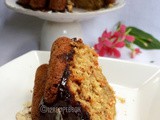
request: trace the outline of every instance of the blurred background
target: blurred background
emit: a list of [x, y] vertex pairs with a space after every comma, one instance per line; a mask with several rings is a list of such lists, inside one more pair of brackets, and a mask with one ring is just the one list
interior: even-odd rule
[[[106, 28], [110, 30], [116, 24], [120, 21], [128, 26], [134, 26], [139, 28], [151, 34], [155, 37], [160, 40], [160, 14], [159, 16], [160, 6], [159, 8], [160, 1], [156, 0], [149, 1], [143, 0], [126, 0], [126, 5], [122, 8], [118, 10], [101, 15], [93, 19], [81, 22], [84, 38], [84, 40], [92, 46], [96, 43], [97, 43], [97, 39], [102, 33]], [[25, 53], [32, 50], [38, 50], [39, 48], [39, 44], [41, 32], [41, 29], [44, 22], [45, 21], [34, 17], [17, 13], [9, 9], [5, 6], [5, 2], [6, 1], [2, 0], [0, 2], [0, 66]], [[142, 50], [142, 54], [141, 54], [134, 59], [132, 59], [129, 57], [127, 49], [122, 49], [122, 55], [120, 59], [128, 60], [150, 64], [159, 65], [160, 67], [160, 50], [149, 50], [151, 51]]]

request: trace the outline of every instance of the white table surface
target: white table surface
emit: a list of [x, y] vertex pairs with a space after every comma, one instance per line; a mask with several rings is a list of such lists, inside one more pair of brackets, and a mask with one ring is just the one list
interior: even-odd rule
[[[82, 22], [81, 23], [85, 41], [92, 46], [97, 42], [97, 39], [106, 28], [110, 29], [119, 21], [120, 21], [127, 25], [131, 26], [135, 26], [146, 31], [150, 33], [157, 38], [160, 39], [160, 6], [159, 8], [160, 1], [156, 0], [152, 0], [152, 2], [144, 0], [126, 0], [126, 5], [122, 9], [102, 15], [94, 19]], [[39, 43], [42, 25], [43, 25], [43, 20], [30, 16], [20, 14], [13, 11], [7, 8], [4, 3], [4, 0], [1, 0], [0, 3], [0, 66], [21, 55], [31, 50], [35, 50], [39, 49]], [[146, 50], [142, 50], [142, 54], [138, 55], [135, 59], [131, 59], [128, 54], [129, 51], [125, 48], [121, 50], [122, 54], [121, 59], [144, 63], [147, 64], [151, 64], [155, 65], [160, 66], [160, 50], [152, 50], [148, 51]]]

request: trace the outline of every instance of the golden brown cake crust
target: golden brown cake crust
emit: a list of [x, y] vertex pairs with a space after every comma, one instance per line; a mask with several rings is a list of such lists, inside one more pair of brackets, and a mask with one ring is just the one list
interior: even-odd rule
[[32, 108], [31, 112], [32, 120], [39, 120], [39, 112], [40, 114], [39, 109], [39, 104], [42, 98], [44, 93], [44, 89], [46, 81], [47, 72], [48, 66], [47, 64], [42, 64], [44, 65], [39, 66], [36, 72], [34, 86], [33, 95], [32, 104]]
[[56, 98], [58, 89], [58, 85], [60, 82], [66, 67], [67, 62], [66, 61], [67, 58], [65, 57], [71, 52], [72, 48], [71, 43], [72, 40], [68, 38], [64, 37], [61, 37], [56, 40], [52, 46], [50, 57], [51, 57], [49, 63], [47, 80], [45, 89], [44, 98], [45, 102], [49, 104], [52, 103], [53, 103]]

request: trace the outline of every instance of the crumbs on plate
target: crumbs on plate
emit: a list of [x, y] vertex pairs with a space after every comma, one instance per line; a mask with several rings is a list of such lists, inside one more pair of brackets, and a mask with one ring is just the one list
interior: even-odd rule
[[24, 104], [24, 109], [16, 114], [16, 120], [32, 120], [31, 117], [31, 109], [32, 103], [30, 102], [28, 102]]
[[126, 101], [124, 98], [117, 96], [116, 95], [117, 100], [121, 103], [124, 104]]

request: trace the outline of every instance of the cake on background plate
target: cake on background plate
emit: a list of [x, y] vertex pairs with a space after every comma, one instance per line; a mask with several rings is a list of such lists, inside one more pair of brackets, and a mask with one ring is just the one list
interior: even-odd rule
[[66, 9], [70, 12], [72, 12], [73, 7], [82, 8], [82, 9], [91, 10], [98, 10], [98, 9], [107, 7], [111, 4], [115, 3], [115, 0], [19, 0], [16, 2], [26, 8], [29, 8], [35, 10], [41, 10], [48, 11], [48, 10], [64, 12]]

